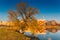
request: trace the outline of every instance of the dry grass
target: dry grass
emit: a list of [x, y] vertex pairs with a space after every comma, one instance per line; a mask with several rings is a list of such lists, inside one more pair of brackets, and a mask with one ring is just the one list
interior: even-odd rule
[[13, 30], [8, 30], [4, 28], [1, 28], [0, 31], [0, 40], [30, 40], [22, 34], [18, 33]]

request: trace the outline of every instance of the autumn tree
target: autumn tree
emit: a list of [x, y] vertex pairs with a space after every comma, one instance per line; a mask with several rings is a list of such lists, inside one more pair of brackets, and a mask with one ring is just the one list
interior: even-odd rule
[[[28, 7], [27, 3], [22, 2], [20, 4], [18, 4], [17, 9], [19, 16], [21, 16], [24, 22], [24, 25], [25, 27], [28, 26], [29, 27], [31, 25], [31, 22], [33, 19], [35, 20], [34, 18], [34, 15], [38, 13], [38, 10], [36, 8], [33, 8], [33, 7]], [[35, 22], [37, 22], [35, 21]], [[26, 26], [25, 25], [26, 25]]]
[[[33, 27], [33, 28], [37, 26], [37, 20], [35, 16], [33, 15], [38, 14], [38, 9], [31, 7], [28, 6], [28, 3], [26, 3], [22, 2], [18, 4], [17, 7], [17, 12], [11, 11], [9, 11], [9, 16], [10, 14], [9, 19], [13, 21], [17, 21], [18, 19], [16, 18], [21, 17], [23, 19], [20, 21], [24, 21], [20, 24], [21, 29], [24, 30], [27, 28], [32, 28]], [[33, 26], [31, 26], [32, 24]], [[18, 23], [17, 22], [17, 24], [18, 24]], [[35, 25], [36, 26], [34, 26], [34, 25]]]

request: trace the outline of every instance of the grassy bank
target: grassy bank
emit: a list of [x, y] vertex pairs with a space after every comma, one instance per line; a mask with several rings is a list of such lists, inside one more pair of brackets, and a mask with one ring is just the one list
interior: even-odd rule
[[22, 34], [18, 33], [13, 30], [9, 30], [5, 28], [0, 28], [0, 40], [28, 40], [30, 39], [26, 37]]

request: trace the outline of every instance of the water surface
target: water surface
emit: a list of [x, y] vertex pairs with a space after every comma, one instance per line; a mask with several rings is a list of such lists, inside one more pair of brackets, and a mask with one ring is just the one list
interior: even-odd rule
[[52, 32], [47, 31], [46, 34], [39, 34], [36, 36], [42, 40], [49, 40], [47, 39], [52, 40], [60, 40], [60, 30], [58, 30], [58, 31], [54, 33]]

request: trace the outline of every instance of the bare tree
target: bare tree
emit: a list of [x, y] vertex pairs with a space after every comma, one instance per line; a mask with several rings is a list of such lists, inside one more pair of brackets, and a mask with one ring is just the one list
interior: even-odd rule
[[27, 19], [31, 19], [33, 17], [31, 16], [38, 13], [38, 10], [35, 8], [29, 7], [28, 8], [27, 3], [20, 2], [22, 3], [18, 4], [17, 10], [19, 15], [21, 15], [22, 18], [25, 22]]
[[[13, 23], [15, 27], [16, 26], [20, 26], [20, 21], [19, 21], [17, 13], [11, 10], [8, 12], [9, 16], [8, 14], [9, 21]], [[11, 24], [11, 26], [12, 26], [12, 25]]]
[[8, 13], [10, 15], [8, 16], [10, 21], [16, 21], [18, 16], [17, 16], [16, 12], [10, 10]]

